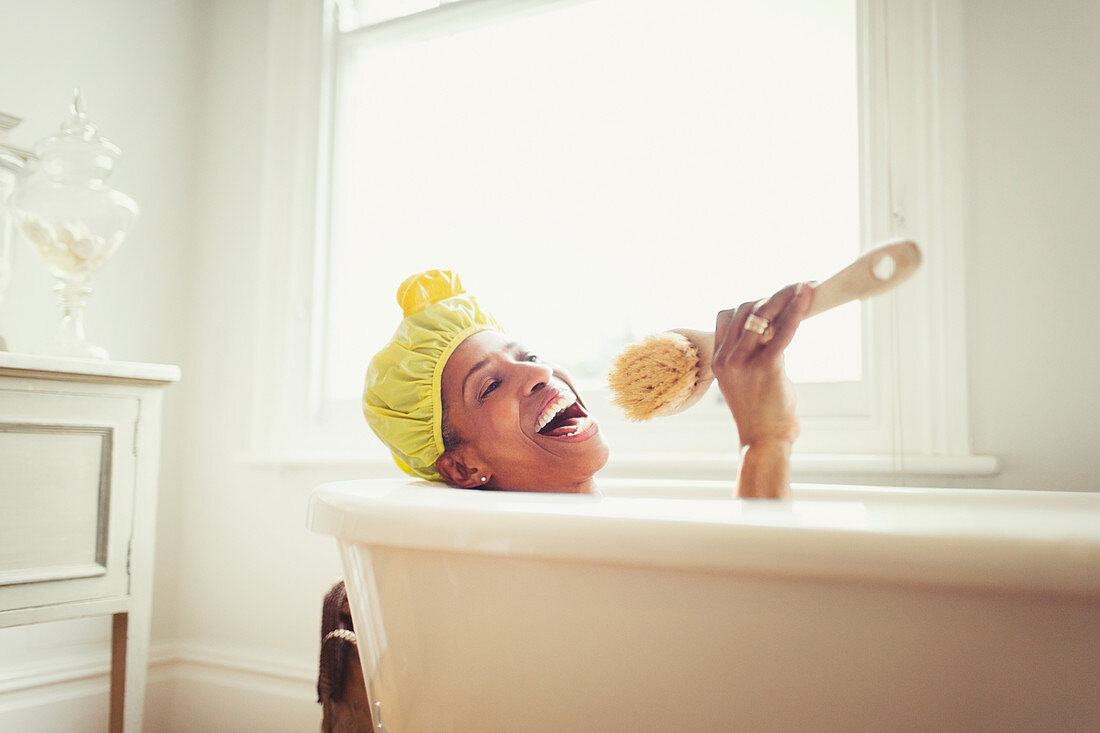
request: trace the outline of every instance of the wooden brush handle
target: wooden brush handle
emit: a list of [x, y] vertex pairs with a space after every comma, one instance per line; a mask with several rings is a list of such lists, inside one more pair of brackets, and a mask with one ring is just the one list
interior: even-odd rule
[[[866, 252], [845, 268], [816, 286], [813, 301], [805, 319], [857, 299], [863, 299], [886, 292], [909, 278], [920, 267], [921, 253], [917, 245], [909, 240], [882, 245]], [[710, 367], [715, 345], [715, 336], [713, 332], [704, 332], [687, 329], [675, 329], [676, 333], [682, 334], [692, 342], [699, 354], [699, 378], [696, 393], [675, 411], [685, 409], [702, 397], [714, 376]]]
[[902, 241], [882, 245], [865, 253], [848, 266], [818, 285], [815, 289], [813, 302], [805, 317], [807, 318], [857, 299], [865, 299], [892, 289], [910, 277], [919, 267], [921, 260], [921, 251], [912, 241]]

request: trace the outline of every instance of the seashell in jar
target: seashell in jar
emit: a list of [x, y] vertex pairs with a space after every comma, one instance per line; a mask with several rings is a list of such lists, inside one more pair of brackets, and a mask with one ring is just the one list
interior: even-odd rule
[[74, 240], [70, 246], [71, 252], [77, 257], [85, 260], [94, 258], [102, 248], [103, 238], [93, 236], [89, 237], [85, 236]]
[[91, 234], [86, 224], [81, 221], [63, 220], [58, 224], [57, 231], [57, 241], [71, 249], [74, 242], [81, 239], [90, 238]]
[[69, 248], [58, 242], [54, 242], [48, 246], [39, 248], [39, 251], [50, 266], [71, 274], [78, 274], [84, 269], [81, 263], [73, 254]]
[[39, 248], [53, 244], [55, 240], [55, 234], [51, 226], [46, 222], [31, 214], [26, 214], [23, 218], [21, 227], [25, 237], [33, 244]]

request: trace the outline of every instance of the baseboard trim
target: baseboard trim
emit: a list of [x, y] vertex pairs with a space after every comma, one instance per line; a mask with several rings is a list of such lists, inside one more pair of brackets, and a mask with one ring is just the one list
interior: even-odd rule
[[[237, 649], [192, 643], [153, 644], [150, 651], [149, 676], [161, 681], [185, 676], [191, 678], [206, 678], [213, 683], [260, 689], [284, 695], [292, 691], [296, 697], [299, 691], [312, 695], [316, 679], [316, 669], [311, 665], [272, 656], [258, 655]], [[59, 658], [14, 669], [0, 670], [0, 698], [11, 699], [22, 694], [85, 680], [104, 681], [109, 679], [110, 669], [109, 652]]]
[[157, 645], [150, 652], [150, 668], [172, 668], [192, 674], [217, 673], [221, 675], [241, 675], [255, 682], [265, 681], [285, 683], [315, 684], [317, 671], [313, 664], [308, 665], [274, 656], [260, 655], [233, 648], [191, 643]]
[[110, 672], [110, 656], [96, 654], [32, 664], [16, 669], [3, 670], [0, 674], [0, 696], [39, 689], [78, 681], [108, 677]]

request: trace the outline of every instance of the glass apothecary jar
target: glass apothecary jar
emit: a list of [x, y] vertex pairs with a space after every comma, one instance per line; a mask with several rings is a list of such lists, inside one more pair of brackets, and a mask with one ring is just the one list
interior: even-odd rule
[[137, 220], [139, 208], [129, 196], [111, 188], [106, 182], [121, 154], [119, 148], [98, 134], [96, 127], [89, 121], [82, 96], [77, 89], [70, 111], [59, 132], [40, 140], [33, 148], [39, 163], [18, 185], [9, 202], [18, 230], [43, 260], [56, 281], [54, 288], [62, 308], [62, 320], [57, 339], [43, 351], [53, 355], [106, 359], [107, 351], [87, 343], [84, 331], [83, 312], [91, 291], [86, 283], [115, 252]]

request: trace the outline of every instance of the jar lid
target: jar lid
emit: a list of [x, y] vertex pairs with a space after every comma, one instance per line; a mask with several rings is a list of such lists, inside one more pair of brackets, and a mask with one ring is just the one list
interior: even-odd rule
[[35, 146], [35, 151], [41, 161], [43, 169], [51, 176], [63, 176], [67, 174], [75, 174], [96, 178], [105, 178], [113, 170], [114, 164], [121, 154], [120, 148], [99, 134], [96, 127], [88, 118], [85, 102], [78, 87], [74, 92], [74, 99], [70, 106], [70, 116], [62, 123], [60, 131], [39, 141]]

